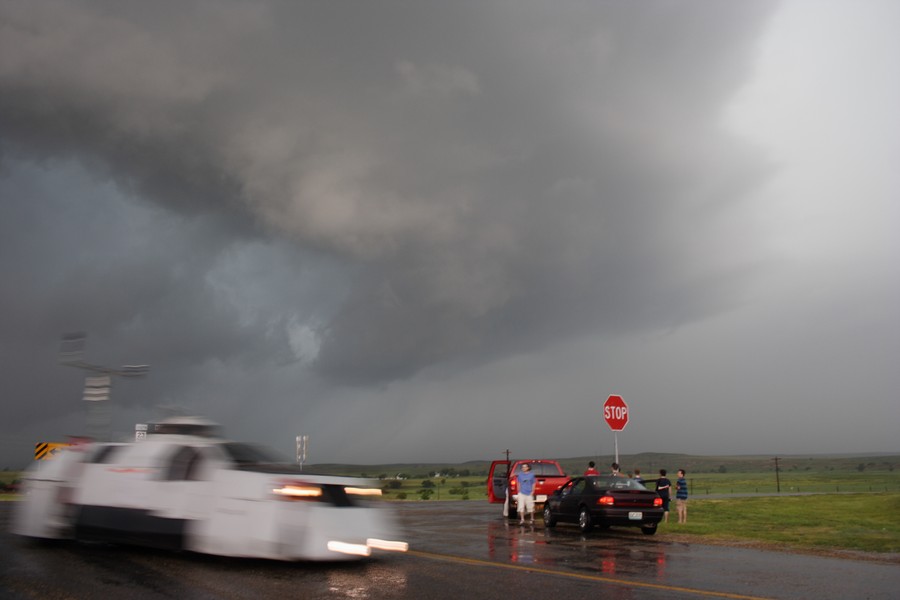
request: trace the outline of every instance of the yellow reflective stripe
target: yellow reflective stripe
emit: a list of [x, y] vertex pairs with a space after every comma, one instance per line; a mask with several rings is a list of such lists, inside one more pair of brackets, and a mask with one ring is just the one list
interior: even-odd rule
[[53, 458], [57, 453], [70, 446], [72, 444], [66, 443], [55, 443], [42, 442], [35, 444], [35, 455], [34, 453], [35, 460], [45, 460]]
[[40, 460], [44, 459], [49, 451], [49, 443], [37, 443], [35, 446], [35, 460]]

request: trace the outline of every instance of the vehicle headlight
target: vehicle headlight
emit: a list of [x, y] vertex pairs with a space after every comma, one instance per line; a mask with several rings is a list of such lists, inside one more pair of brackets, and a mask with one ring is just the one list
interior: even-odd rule
[[362, 487], [345, 487], [345, 492], [350, 495], [369, 496], [382, 496], [382, 490], [378, 488]]
[[309, 484], [301, 482], [285, 482], [272, 489], [273, 494], [284, 499], [293, 500], [314, 500], [319, 498], [323, 495], [323, 491], [321, 487], [313, 484]]

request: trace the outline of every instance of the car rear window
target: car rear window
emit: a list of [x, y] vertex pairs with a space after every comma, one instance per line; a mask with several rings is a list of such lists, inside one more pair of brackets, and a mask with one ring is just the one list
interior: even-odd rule
[[626, 477], [612, 477], [597, 477], [591, 478], [595, 489], [642, 490], [648, 489], [636, 480]]

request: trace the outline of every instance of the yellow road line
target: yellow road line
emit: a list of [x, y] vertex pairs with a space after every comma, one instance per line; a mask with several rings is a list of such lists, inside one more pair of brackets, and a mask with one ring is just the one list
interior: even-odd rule
[[723, 592], [712, 591], [676, 586], [635, 581], [624, 579], [582, 574], [541, 568], [530, 566], [503, 563], [413, 550], [409, 550], [407, 554], [424, 558], [473, 565], [486, 566], [544, 574], [605, 583], [617, 585], [688, 593], [698, 595], [735, 600], [769, 600], [762, 597]]

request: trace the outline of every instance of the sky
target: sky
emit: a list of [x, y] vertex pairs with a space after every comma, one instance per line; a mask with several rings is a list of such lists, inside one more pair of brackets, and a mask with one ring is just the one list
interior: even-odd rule
[[[227, 435], [293, 455], [296, 435], [309, 435], [308, 463], [464, 462], [513, 456], [563, 457], [660, 452], [714, 455], [900, 452], [900, 36], [900, 4], [892, 0], [540, 2], [506, 0], [326, 2], [0, 0], [0, 468], [27, 465], [36, 442], [61, 441], [95, 427], [97, 410], [107, 410], [110, 438], [133, 439], [134, 425], [178, 414], [203, 415], [221, 424]], [[81, 399], [87, 371], [59, 364], [60, 338], [70, 332], [86, 332], [83, 361], [100, 366], [151, 365], [145, 378], [115, 378], [104, 409]], [[603, 421], [602, 404], [611, 393], [624, 397], [631, 417], [625, 430], [614, 435]]]

